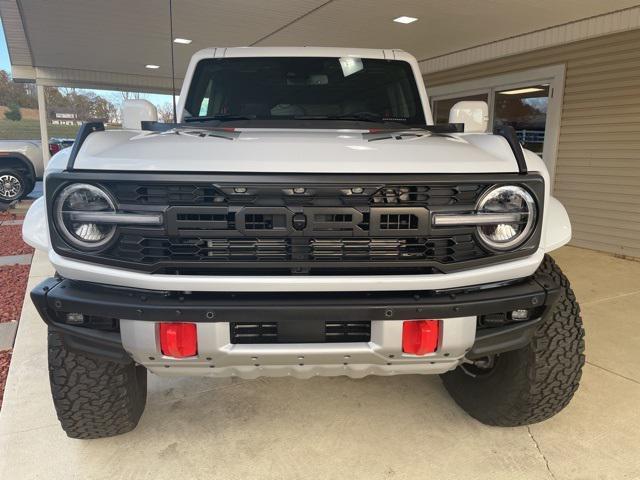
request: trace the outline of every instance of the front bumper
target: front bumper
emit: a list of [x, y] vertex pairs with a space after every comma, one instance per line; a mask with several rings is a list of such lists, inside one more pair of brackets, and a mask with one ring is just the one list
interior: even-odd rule
[[[131, 358], [156, 373], [164, 375], [191, 375], [255, 377], [262, 376], [292, 376], [306, 378], [317, 375], [344, 375], [359, 377], [371, 374], [386, 375], [405, 373], [442, 373], [455, 368], [464, 358], [475, 358], [519, 348], [527, 344], [545, 311], [556, 300], [559, 290], [551, 279], [537, 273], [531, 277], [508, 284], [489, 284], [462, 289], [410, 292], [272, 293], [167, 292], [106, 286], [57, 278], [47, 279], [32, 291], [31, 296], [43, 319], [52, 328], [61, 332], [67, 347], [125, 363]], [[368, 342], [231, 344], [230, 327], [231, 322], [293, 322], [301, 328], [329, 320], [356, 322], [371, 322], [371, 336]], [[163, 356], [159, 347], [157, 322], [196, 322], [198, 334], [198, 356], [180, 359]], [[442, 319], [442, 328], [437, 350], [423, 357], [402, 353], [402, 321], [412, 319]], [[65, 323], [66, 314], [71, 312], [118, 319], [118, 327], [108, 331]], [[529, 320], [476, 329], [480, 319], [526, 308], [535, 314]]]

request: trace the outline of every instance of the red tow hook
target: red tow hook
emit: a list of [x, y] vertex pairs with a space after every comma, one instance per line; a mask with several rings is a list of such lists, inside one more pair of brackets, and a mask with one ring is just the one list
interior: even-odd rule
[[437, 349], [440, 331], [440, 327], [441, 321], [437, 320], [409, 320], [403, 322], [402, 344], [404, 353], [419, 355], [423, 355], [435, 352]]

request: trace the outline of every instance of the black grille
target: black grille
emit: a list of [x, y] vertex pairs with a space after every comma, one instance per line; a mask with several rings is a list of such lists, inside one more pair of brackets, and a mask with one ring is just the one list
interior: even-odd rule
[[[52, 229], [54, 248], [61, 254], [88, 261], [159, 274], [218, 275], [333, 275], [412, 274], [446, 273], [524, 256], [536, 249], [539, 238], [539, 225], [526, 244], [514, 252], [493, 252], [481, 245], [474, 226], [435, 227], [431, 223], [433, 213], [471, 212], [484, 191], [496, 184], [524, 184], [535, 196], [541, 212], [544, 189], [542, 179], [534, 175], [500, 174], [473, 175], [383, 174], [346, 175], [292, 174], [106, 174], [99, 180], [88, 173], [81, 179], [108, 188], [121, 211], [133, 213], [162, 213], [163, 226], [120, 225], [114, 240], [103, 250], [91, 253], [81, 252], [69, 245]], [[72, 179], [63, 174], [48, 177], [48, 191], [54, 193], [70, 181], [79, 181], [75, 172]]]
[[234, 322], [230, 324], [230, 335], [232, 344], [264, 344], [287, 343], [332, 343], [355, 342], [369, 342], [371, 335], [371, 321], [355, 321], [351, 322], [341, 321], [306, 321], [304, 322], [278, 322], [274, 323], [260, 322]]

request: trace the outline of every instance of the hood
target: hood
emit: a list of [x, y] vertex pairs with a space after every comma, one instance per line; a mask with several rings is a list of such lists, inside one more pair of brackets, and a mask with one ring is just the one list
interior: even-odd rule
[[500, 173], [517, 172], [517, 164], [506, 140], [499, 136], [483, 134], [449, 134], [368, 132], [349, 130], [240, 129], [230, 132], [190, 129], [158, 133], [123, 130], [97, 132], [89, 135], [79, 151], [75, 161], [75, 169], [122, 171], [238, 172], [301, 173]]

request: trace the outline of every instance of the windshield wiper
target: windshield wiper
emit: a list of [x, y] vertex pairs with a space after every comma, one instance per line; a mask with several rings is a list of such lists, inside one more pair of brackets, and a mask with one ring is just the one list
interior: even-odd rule
[[195, 116], [183, 118], [185, 122], [197, 122], [218, 121], [222, 122], [226, 121], [239, 120], [252, 120], [256, 119], [256, 115], [243, 115], [221, 114], [216, 115], [204, 116]]

